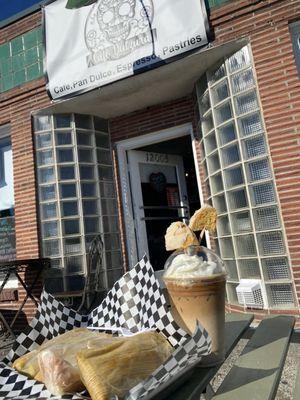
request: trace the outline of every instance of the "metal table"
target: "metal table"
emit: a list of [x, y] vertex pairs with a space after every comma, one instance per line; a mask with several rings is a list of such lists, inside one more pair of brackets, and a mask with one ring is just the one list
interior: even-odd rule
[[[20, 304], [14, 317], [10, 323], [8, 323], [2, 313], [0, 311], [0, 319], [4, 327], [10, 335], [14, 336], [12, 329], [16, 321], [23, 309], [25, 304], [30, 297], [37, 307], [38, 306], [39, 298], [34, 295], [34, 290], [41, 274], [44, 269], [50, 267], [50, 260], [45, 258], [39, 258], [35, 259], [31, 259], [15, 260], [10, 261], [0, 262], [0, 273], [3, 279], [2, 283], [0, 287], [0, 296], [3, 291], [10, 277], [15, 276], [20, 284], [23, 288], [25, 290], [26, 294], [21, 304]], [[32, 278], [29, 284], [25, 279], [20, 275], [28, 273], [32, 274]]]
[[[293, 316], [281, 315], [265, 318], [258, 326], [242, 352], [216, 392], [215, 393], [209, 383], [222, 365], [211, 367], [196, 367], [186, 375], [179, 378], [176, 382], [153, 398], [153, 400], [199, 400], [202, 392], [207, 400], [271, 400], [275, 399], [276, 394], [294, 326], [295, 320]], [[225, 352], [227, 358], [252, 321], [254, 315], [248, 314], [234, 314], [226, 314], [225, 337]], [[298, 395], [295, 399], [299, 399]]]

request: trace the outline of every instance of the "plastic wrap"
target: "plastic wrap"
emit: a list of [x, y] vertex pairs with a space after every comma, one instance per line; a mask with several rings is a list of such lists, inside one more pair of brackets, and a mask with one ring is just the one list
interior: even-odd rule
[[120, 338], [105, 346], [100, 348], [84, 350], [76, 354], [82, 380], [90, 395], [93, 400], [108, 400], [113, 395], [123, 398], [126, 392], [147, 377], [171, 355], [172, 351], [172, 347], [167, 340], [161, 334], [154, 332], [146, 332], [130, 337]]
[[[84, 328], [75, 328], [44, 343], [41, 346], [19, 358], [13, 363], [13, 367], [19, 372], [41, 382], [45, 383], [49, 391], [56, 395], [70, 393], [70, 390], [75, 391], [84, 389], [80, 379], [76, 358], [76, 353], [81, 350], [89, 348], [89, 343], [95, 341], [99, 344], [99, 340], [111, 338], [111, 336], [104, 333], [94, 332]], [[63, 376], [69, 376], [69, 382], [66, 382]]]

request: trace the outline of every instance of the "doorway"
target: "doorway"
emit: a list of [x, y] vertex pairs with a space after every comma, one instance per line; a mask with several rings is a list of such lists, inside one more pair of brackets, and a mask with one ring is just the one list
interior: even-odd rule
[[[141, 146], [129, 144], [127, 149], [123, 149], [127, 164], [126, 173], [128, 177], [128, 188], [124, 179], [125, 171], [120, 168], [126, 231], [126, 238], [129, 257], [135, 262], [146, 253], [155, 271], [163, 269], [166, 260], [170, 254], [165, 249], [165, 242], [164, 238], [167, 228], [172, 222], [181, 221], [188, 223], [190, 217], [196, 209], [200, 208], [200, 204], [198, 184], [199, 180], [195, 167], [193, 137], [185, 132], [184, 136], [175, 137], [161, 142], [162, 134], [159, 141], [154, 144], [148, 134], [149, 141], [144, 141]], [[120, 147], [117, 154], [120, 158]]]

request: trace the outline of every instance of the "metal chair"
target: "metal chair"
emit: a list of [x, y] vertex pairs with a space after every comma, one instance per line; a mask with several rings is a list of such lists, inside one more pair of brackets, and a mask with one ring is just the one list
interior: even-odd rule
[[101, 281], [101, 275], [104, 271], [104, 262], [103, 241], [101, 235], [97, 235], [90, 244], [88, 252], [87, 261], [87, 267], [85, 284], [82, 295], [82, 299], [77, 311], [82, 311], [89, 312], [100, 292], [105, 290]]

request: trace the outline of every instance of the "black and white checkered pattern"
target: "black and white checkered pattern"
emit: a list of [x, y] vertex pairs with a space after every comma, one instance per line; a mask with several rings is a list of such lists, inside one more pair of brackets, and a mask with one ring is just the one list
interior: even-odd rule
[[[11, 351], [0, 365], [0, 399], [11, 399], [56, 398], [49, 393], [44, 385], [17, 373], [14, 369], [10, 368], [11, 362], [42, 344], [44, 340], [51, 338], [74, 328], [90, 326], [99, 327], [105, 326], [113, 328], [122, 327], [134, 332], [147, 328], [155, 328], [166, 336], [170, 342], [176, 349], [170, 358], [148, 379], [131, 390], [128, 394], [128, 399], [132, 400], [147, 397], [148, 393], [159, 390], [161, 384], [167, 384], [186, 369], [198, 361], [201, 356], [210, 352], [210, 340], [206, 332], [199, 326], [194, 336], [190, 337], [176, 324], [171, 314], [168, 310], [166, 301], [146, 255], [136, 266], [117, 281], [102, 303], [88, 315], [81, 315], [65, 306], [48, 293], [43, 292], [36, 316], [31, 322], [27, 330], [19, 335]], [[67, 399], [79, 399], [80, 395], [61, 397]]]

